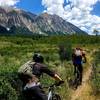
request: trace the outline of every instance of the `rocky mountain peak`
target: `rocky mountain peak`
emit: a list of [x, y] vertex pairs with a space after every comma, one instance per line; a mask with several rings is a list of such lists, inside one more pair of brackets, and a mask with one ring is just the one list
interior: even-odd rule
[[[21, 31], [24, 35], [24, 32], [26, 33], [26, 29], [28, 34], [30, 33], [33, 34], [50, 34], [48, 35], [55, 34], [86, 34], [85, 32], [79, 29], [79, 28], [64, 20], [60, 17], [56, 15], [51, 15], [47, 13], [43, 13], [39, 15], [34, 14], [26, 11], [15, 8], [7, 7], [0, 7], [0, 26], [11, 29], [16, 30], [21, 33]], [[24, 29], [25, 31], [23, 31]], [[13, 27], [15, 28], [12, 28]]]

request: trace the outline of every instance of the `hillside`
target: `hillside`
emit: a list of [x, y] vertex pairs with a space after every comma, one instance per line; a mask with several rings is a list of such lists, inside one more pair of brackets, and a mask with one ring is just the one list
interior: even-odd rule
[[[81, 30], [77, 27], [70, 23], [64, 20], [60, 17], [56, 15], [52, 15], [45, 13], [38, 15], [33, 14], [29, 12], [24, 11], [19, 9], [9, 7], [5, 8], [6, 7], [0, 7], [0, 28], [0, 33], [3, 33], [2, 31], [1, 30], [5, 30], [6, 29], [7, 30], [5, 31], [3, 32], [5, 33], [7, 33], [7, 32], [13, 34], [11, 33], [15, 34], [14, 33], [20, 34], [24, 33], [22, 34], [39, 34], [50, 35], [54, 34], [52, 35], [59, 34], [87, 34], [87, 33]], [[5, 29], [2, 29], [4, 27]]]
[[[56, 71], [65, 81], [64, 86], [63, 84], [60, 88], [59, 86], [56, 91], [61, 95], [62, 99], [63, 100], [88, 100], [88, 98], [90, 98], [89, 100], [99, 100], [100, 94], [100, 69], [99, 67], [100, 63], [100, 51], [98, 51], [100, 48], [100, 37], [92, 36], [87, 36], [89, 35], [83, 36], [78, 36], [74, 35], [72, 36], [68, 35], [70, 36], [51, 36], [47, 37], [39, 36], [28, 37], [10, 36], [0, 36], [0, 100], [23, 100], [21, 93], [21, 83], [18, 78], [17, 73], [18, 68], [27, 61], [32, 58], [33, 53], [35, 52], [39, 52], [44, 56], [45, 62], [48, 66], [51, 69]], [[73, 79], [73, 66], [70, 58], [68, 61], [67, 59], [63, 62], [65, 63], [61, 63], [58, 51], [59, 49], [59, 45], [62, 45], [60, 44], [64, 44], [67, 49], [67, 51], [70, 51], [72, 45], [72, 48], [79, 46], [85, 50], [86, 50], [86, 54], [88, 59], [88, 61], [85, 65], [84, 63], [84, 70], [83, 81], [82, 86], [80, 86], [75, 90], [74, 90], [69, 86], [69, 82], [68, 81], [70, 78]], [[44, 74], [41, 80], [42, 84], [47, 86], [54, 82], [51, 78]], [[91, 66], [91, 64], [93, 65], [94, 62], [96, 66]], [[96, 51], [95, 53], [93, 52]], [[91, 72], [92, 70], [92, 74]]]

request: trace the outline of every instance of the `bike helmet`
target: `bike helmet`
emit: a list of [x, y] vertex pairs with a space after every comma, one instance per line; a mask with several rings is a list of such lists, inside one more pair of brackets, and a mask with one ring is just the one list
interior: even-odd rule
[[38, 53], [35, 53], [33, 56], [33, 60], [36, 62], [41, 63], [45, 60], [44, 59], [42, 55]]

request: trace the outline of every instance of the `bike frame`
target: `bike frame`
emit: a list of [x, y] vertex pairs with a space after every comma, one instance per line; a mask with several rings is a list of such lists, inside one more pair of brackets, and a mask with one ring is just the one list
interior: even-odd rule
[[49, 91], [47, 97], [48, 95], [48, 100], [53, 100], [53, 98], [56, 94], [54, 91], [56, 85], [54, 84], [50, 86], [49, 87]]
[[52, 91], [49, 91], [48, 96], [48, 100], [52, 99], [53, 95], [52, 97]]
[[46, 100], [61, 100], [61, 97], [59, 96], [60, 95], [55, 92], [55, 88], [61, 84], [63, 83], [55, 83], [53, 84], [52, 85], [48, 87], [44, 87], [44, 88], [48, 88], [47, 98], [49, 98]]

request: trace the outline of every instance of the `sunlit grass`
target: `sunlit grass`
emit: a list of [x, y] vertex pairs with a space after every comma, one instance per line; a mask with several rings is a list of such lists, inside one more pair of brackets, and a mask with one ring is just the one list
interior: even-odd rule
[[[71, 94], [72, 89], [70, 89], [68, 83], [68, 79], [74, 78], [73, 77], [73, 66], [71, 61], [64, 61], [63, 64], [61, 62], [59, 58], [58, 49], [58, 44], [63, 41], [63, 43], [67, 44], [66, 43], [67, 39], [66, 37], [62, 38], [56, 38], [57, 40], [54, 40], [55, 39], [54, 37], [47, 38], [36, 40], [31, 39], [33, 38], [14, 37], [6, 37], [2, 36], [4, 37], [0, 37], [0, 74], [2, 77], [0, 83], [0, 84], [4, 81], [3, 80], [4, 78], [6, 83], [7, 81], [7, 85], [3, 84], [2, 83], [3, 86], [0, 85], [0, 94], [1, 96], [4, 91], [2, 87], [8, 87], [8, 90], [6, 88], [6, 91], [11, 90], [10, 94], [6, 95], [12, 95], [14, 93], [16, 99], [15, 100], [19, 100], [17, 97], [19, 92], [14, 88], [16, 87], [11, 87], [12, 85], [10, 84], [14, 82], [13, 81], [17, 76], [17, 71], [20, 66], [32, 58], [34, 52], [41, 52], [45, 59], [45, 63], [47, 64], [50, 69], [54, 70], [62, 77], [65, 82], [61, 87], [57, 88], [58, 94], [59, 92], [63, 99], [64, 100], [70, 100]], [[74, 43], [72, 44], [73, 48], [79, 45], [84, 49], [86, 50], [87, 58], [88, 60], [86, 64], [84, 64], [84, 71], [86, 71], [87, 67], [91, 66], [90, 65], [90, 62], [92, 59], [90, 55], [91, 51], [92, 51], [95, 49], [99, 48], [99, 45], [95, 43], [96, 44], [78, 44]], [[47, 75], [43, 75], [43, 79], [40, 81], [45, 85], [50, 85], [54, 80], [48, 76]], [[96, 83], [96, 87], [99, 82], [100, 84], [99, 80], [98, 83], [94, 80], [94, 82]], [[97, 75], [98, 79], [100, 77], [98, 73]], [[76, 38], [77, 41], [80, 38]], [[8, 100], [12, 100], [14, 99], [6, 99]], [[99, 68], [96, 69], [99, 70]], [[73, 39], [72, 42], [74, 41]], [[53, 41], [52, 40], [53, 38]]]

